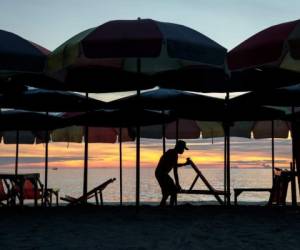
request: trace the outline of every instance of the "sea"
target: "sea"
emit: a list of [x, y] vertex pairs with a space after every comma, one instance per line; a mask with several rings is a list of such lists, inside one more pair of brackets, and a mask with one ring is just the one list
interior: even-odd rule
[[[79, 168], [49, 168], [48, 186], [51, 188], [59, 189], [60, 196], [68, 195], [78, 197], [83, 193], [83, 169]], [[231, 171], [231, 200], [233, 200], [233, 189], [245, 187], [249, 188], [253, 187], [260, 188], [271, 188], [272, 184], [272, 176], [271, 169], [263, 168], [255, 169], [233, 168]], [[115, 168], [91, 168], [88, 172], [88, 189], [92, 189], [100, 184], [110, 178], [116, 178], [116, 181], [109, 185], [103, 193], [104, 203], [119, 205], [120, 201], [120, 169]], [[161, 198], [160, 188], [155, 178], [154, 174], [155, 168], [147, 167], [141, 168], [140, 185], [140, 200], [142, 204], [158, 204]], [[133, 168], [123, 168], [123, 194], [122, 199], [124, 204], [134, 204], [136, 196], [136, 170]], [[208, 168], [202, 167], [201, 171], [209, 182], [215, 189], [224, 190], [224, 172], [222, 168]], [[242, 203], [253, 204], [266, 204], [270, 194], [266, 192], [245, 192], [240, 195], [238, 200]], [[210, 195], [184, 194], [179, 194], [178, 199], [179, 203], [204, 204], [215, 203], [215, 197]], [[180, 185], [184, 189], [188, 189], [191, 185], [196, 175], [193, 169], [189, 167], [184, 167], [179, 170]], [[40, 173], [41, 180], [44, 184], [44, 169], [35, 167], [33, 168], [24, 167], [19, 169], [19, 173]], [[199, 178], [194, 189], [208, 189]], [[287, 202], [291, 201], [291, 192], [289, 188], [287, 198]], [[1, 172], [11, 172], [11, 169], [1, 168]], [[91, 202], [95, 202], [93, 199]]]

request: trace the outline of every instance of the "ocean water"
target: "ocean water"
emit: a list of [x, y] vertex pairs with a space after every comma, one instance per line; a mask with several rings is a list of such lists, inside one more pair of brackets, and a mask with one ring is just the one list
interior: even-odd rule
[[[59, 188], [61, 197], [66, 194], [76, 197], [82, 195], [83, 169], [77, 168], [62, 168], [54, 169], [50, 168], [49, 173], [48, 186], [52, 188]], [[233, 188], [250, 187], [271, 188], [272, 184], [271, 175], [271, 169], [231, 169], [231, 175], [232, 201], [233, 199]], [[91, 189], [100, 184], [109, 178], [116, 178], [117, 180], [106, 188], [103, 194], [104, 198], [104, 202], [112, 202], [117, 204], [120, 200], [119, 168], [90, 168], [88, 178], [88, 188]], [[154, 168], [141, 168], [141, 191], [140, 195], [141, 203], [156, 203], [160, 201], [161, 196], [160, 189], [154, 175]], [[123, 168], [123, 202], [132, 203], [135, 201], [135, 193], [136, 189], [135, 182], [135, 169], [131, 168]], [[223, 179], [224, 175], [222, 168], [205, 168], [200, 169], [207, 179], [214, 188], [222, 190], [224, 189]], [[244, 202], [259, 202], [263, 203], [268, 201], [269, 193], [255, 192], [245, 192], [239, 196], [239, 201]], [[179, 170], [179, 176], [181, 187], [187, 190], [195, 178], [195, 171], [187, 166]], [[198, 195], [180, 194], [178, 198], [180, 202], [201, 202], [206, 203], [215, 200], [213, 196], [203, 195]], [[19, 173], [30, 173], [37, 172], [41, 174], [41, 179], [44, 184], [44, 168], [20, 168]], [[199, 188], [206, 189], [205, 185], [198, 179], [195, 189]], [[1, 168], [1, 172], [12, 172], [11, 169]], [[291, 200], [290, 190], [289, 189], [287, 200]]]

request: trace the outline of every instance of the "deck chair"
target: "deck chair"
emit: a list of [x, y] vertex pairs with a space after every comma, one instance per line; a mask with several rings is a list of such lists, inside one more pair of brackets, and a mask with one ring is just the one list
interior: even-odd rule
[[[32, 180], [28, 179], [27, 178], [24, 182], [23, 187], [23, 200], [34, 200], [35, 204], [36, 207], [39, 199], [40, 201], [41, 199], [41, 205], [43, 202], [43, 186], [41, 183], [40, 186], [35, 186]], [[17, 195], [21, 200], [21, 191], [19, 187], [15, 187], [16, 193], [17, 191]]]
[[86, 195], [83, 195], [77, 198], [70, 196], [66, 195], [65, 197], [61, 197], [60, 199], [69, 203], [68, 205], [74, 205], [83, 204], [88, 200], [94, 197], [95, 197], [96, 205], [99, 205], [99, 199], [100, 201], [101, 206], [103, 206], [103, 197], [102, 193], [105, 188], [110, 184], [116, 180], [115, 178], [110, 178], [112, 179], [109, 179], [98, 186], [89, 191]]
[[[9, 186], [7, 182], [5, 181], [7, 180], [0, 179], [0, 205], [4, 206], [8, 206], [10, 203], [10, 199], [13, 197]], [[6, 204], [2, 202], [6, 201]]]
[[[189, 189], [180, 191], [177, 193], [186, 194], [196, 194], [209, 195], [213, 195], [220, 204], [223, 205], [224, 203], [224, 201], [219, 197], [222, 196], [226, 197], [230, 196], [230, 193], [226, 193], [225, 191], [221, 190], [217, 190], [211, 186], [211, 185], [205, 177], [200, 170], [194, 163], [191, 159], [190, 162], [190, 164], [193, 169], [196, 173], [196, 176]], [[207, 188], [207, 190], [195, 190], [193, 189], [198, 179], [201, 179]]]
[[[34, 185], [34, 181], [30, 179], [26, 179], [24, 182], [23, 187], [23, 200], [34, 200], [35, 204], [36, 207], [39, 199], [40, 201], [41, 199], [41, 204], [52, 206], [52, 196], [56, 196], [56, 204], [58, 207], [58, 190], [55, 190], [50, 188], [46, 190], [45, 191], [44, 186], [39, 179], [36, 180], [36, 184], [35, 183]], [[15, 188], [18, 194], [19, 199], [20, 197], [20, 192], [19, 188]], [[35, 184], [36, 185], [36, 189], [35, 186]]]
[[273, 185], [271, 191], [269, 200], [268, 205], [286, 205], [286, 199], [288, 188], [289, 182], [291, 181], [292, 177], [291, 172], [289, 171], [276, 168], [275, 169], [275, 175]]

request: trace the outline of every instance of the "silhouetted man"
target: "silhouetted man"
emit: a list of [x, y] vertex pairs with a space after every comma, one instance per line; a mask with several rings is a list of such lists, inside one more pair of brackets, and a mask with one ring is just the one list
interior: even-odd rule
[[[185, 142], [186, 141], [178, 140], [174, 148], [169, 150], [162, 155], [155, 171], [155, 175], [161, 188], [162, 194], [162, 198], [160, 206], [165, 206], [167, 198], [171, 195], [170, 201], [170, 205], [173, 206], [176, 200], [177, 192], [181, 190], [178, 179], [178, 174], [177, 167], [185, 166], [190, 164], [190, 161], [187, 159], [186, 163], [178, 164], [177, 162], [178, 158], [178, 154], [182, 154], [186, 148], [187, 151], [188, 149]], [[175, 184], [172, 178], [167, 174], [173, 169], [174, 170]]]

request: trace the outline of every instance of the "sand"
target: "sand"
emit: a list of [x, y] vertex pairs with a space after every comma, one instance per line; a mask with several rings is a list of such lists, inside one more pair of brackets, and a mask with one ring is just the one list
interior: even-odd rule
[[143, 206], [137, 214], [134, 207], [106, 207], [102, 208], [96, 207], [72, 208], [62, 207], [46, 209], [47, 208], [0, 209], [0, 224], [1, 228], [0, 239], [0, 249], [105, 249], [154, 249], [268, 249], [299, 249], [300, 217], [300, 211], [292, 208], [272, 208], [253, 206], [246, 206], [226, 208], [219, 206], [198, 206], [184, 205], [176, 208], [160, 209], [156, 207]]

